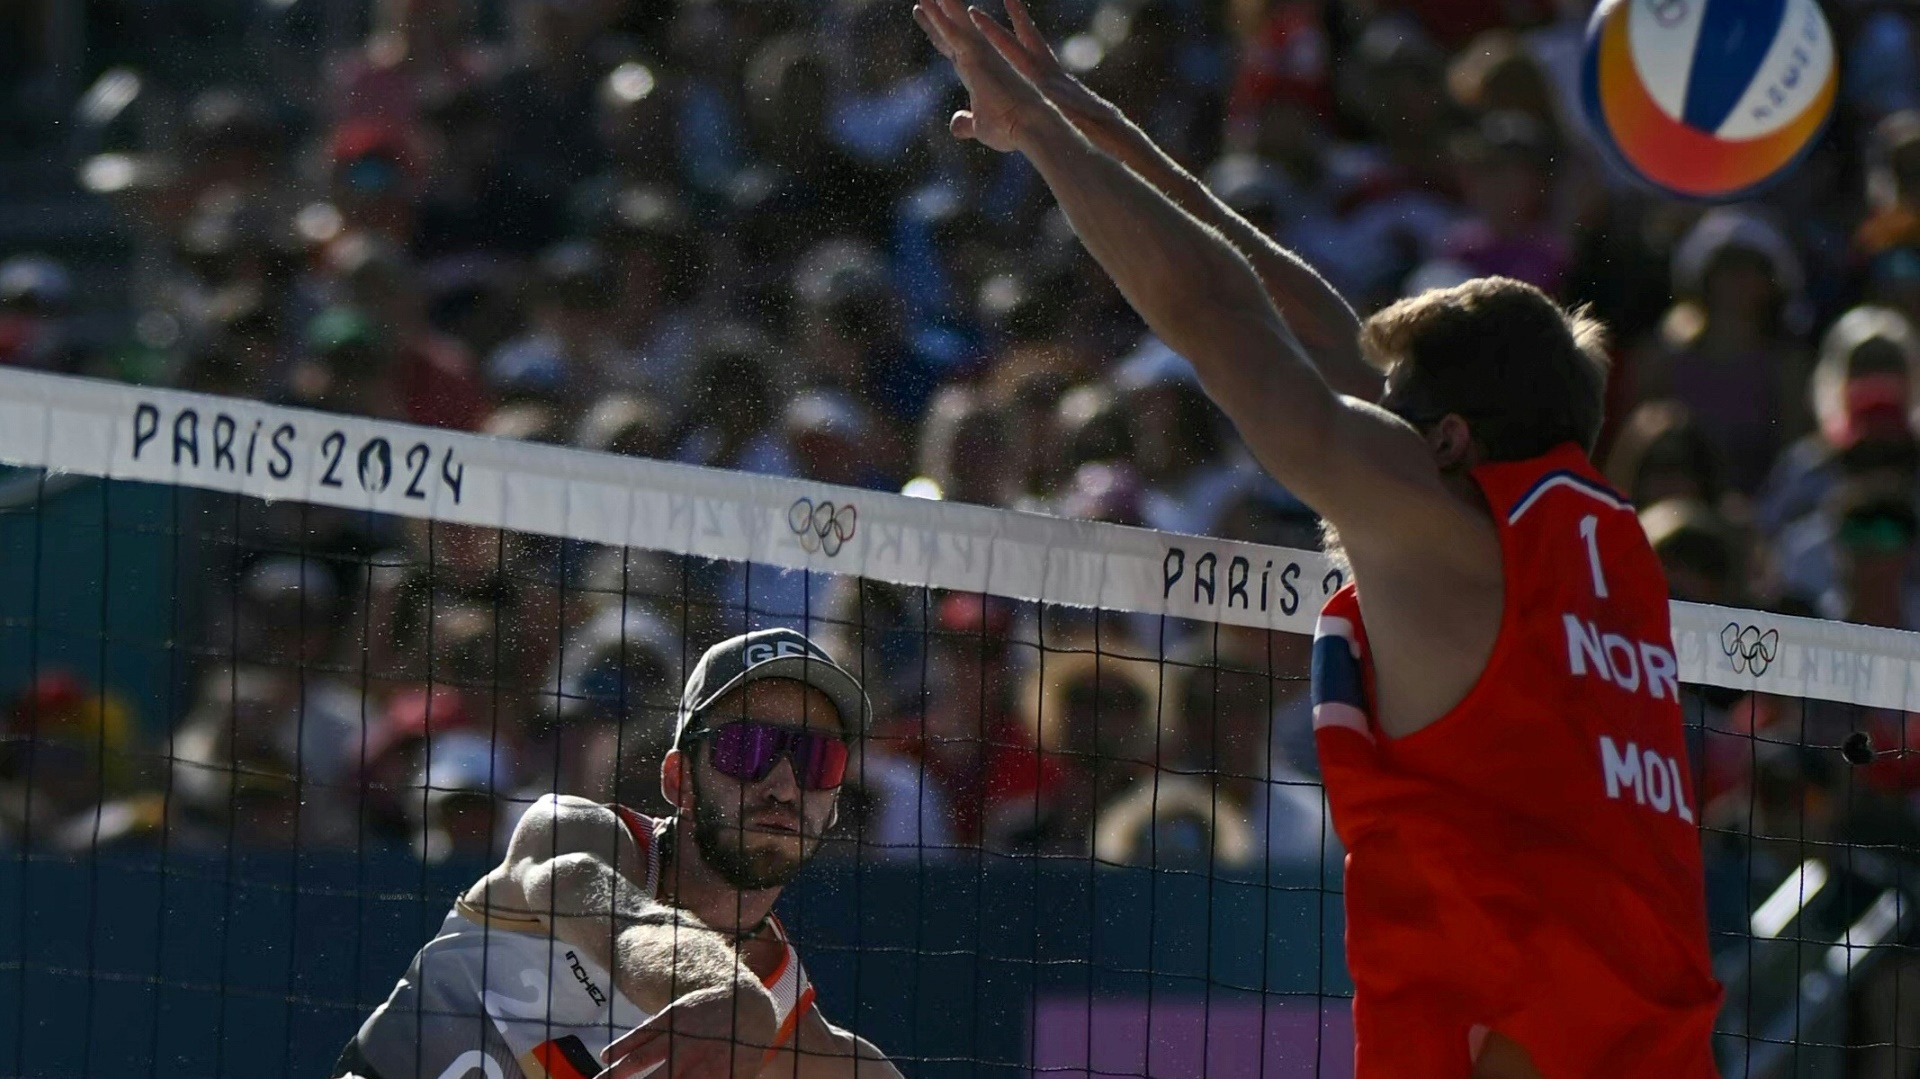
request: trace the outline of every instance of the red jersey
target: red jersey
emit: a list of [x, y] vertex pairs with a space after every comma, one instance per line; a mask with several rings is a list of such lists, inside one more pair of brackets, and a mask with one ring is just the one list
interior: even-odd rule
[[1335, 827], [1346, 848], [1347, 957], [1355, 983], [1356, 1079], [1467, 1079], [1480, 1031], [1494, 1029], [1525, 1047], [1545, 1079], [1712, 1079], [1711, 1033], [1721, 997], [1707, 951], [1702, 862], [1683, 729], [1664, 575], [1630, 504], [1608, 487], [1578, 447], [1566, 445], [1537, 459], [1483, 465], [1472, 472], [1493, 511], [1503, 554], [1504, 608], [1495, 649], [1474, 688], [1448, 715], [1414, 734], [1390, 740], [1373, 717], [1374, 673], [1354, 583], [1330, 597], [1319, 618], [1312, 669], [1315, 735]]

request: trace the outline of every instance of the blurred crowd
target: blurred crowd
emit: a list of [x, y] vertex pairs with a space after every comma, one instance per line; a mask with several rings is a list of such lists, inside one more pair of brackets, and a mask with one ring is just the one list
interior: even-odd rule
[[[1318, 543], [1313, 514], [1261, 475], [1183, 361], [1151, 338], [1081, 248], [1029, 167], [946, 134], [961, 89], [897, 4], [850, 0], [371, 0], [358, 20], [316, 0], [89, 4], [118, 54], [77, 106], [76, 184], [113, 206], [129, 249], [122, 316], [102, 333], [59, 250], [1, 253], [0, 361], [634, 455], [1294, 547]], [[76, 849], [155, 836], [323, 848], [389, 841], [433, 859], [498, 852], [519, 798], [557, 788], [659, 810], [657, 775], [682, 671], [707, 643], [750, 624], [792, 623], [824, 635], [867, 676], [880, 719], [863, 736], [840, 830], [872, 858], [983, 850], [1218, 866], [1338, 864], [1318, 789], [1306, 703], [1304, 638], [1083, 613], [313, 508], [225, 508], [207, 553], [191, 691], [178, 716], [143, 716], [67, 672], [44, 672], [6, 708], [0, 836]], [[1365, 313], [1406, 294], [1495, 272], [1527, 280], [1608, 322], [1615, 364], [1601, 464], [1637, 507], [1678, 598], [1920, 630], [1920, 7], [1868, 0], [1829, 5], [1847, 64], [1835, 123], [1812, 158], [1752, 203], [1710, 208], [1651, 197], [1594, 156], [1575, 88], [1587, 3], [1568, 0], [1047, 0], [1033, 6], [1067, 62], [1257, 225], [1306, 257]], [[1728, 871], [1779, 878], [1809, 839], [1912, 843], [1920, 824], [1920, 723], [1905, 715], [1694, 691], [1707, 825], [1785, 841]], [[199, 10], [236, 43], [227, 56], [204, 20], [187, 64], [154, 9]], [[1859, 729], [1885, 754], [1866, 769], [1844, 767], [1829, 749]]]

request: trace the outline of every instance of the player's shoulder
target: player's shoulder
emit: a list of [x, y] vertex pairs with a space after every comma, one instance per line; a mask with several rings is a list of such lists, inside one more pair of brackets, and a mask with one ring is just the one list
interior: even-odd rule
[[599, 802], [575, 795], [548, 793], [536, 798], [522, 815], [514, 830], [513, 845], [540, 851], [549, 857], [557, 853], [605, 853], [624, 835], [643, 851], [651, 848], [658, 825], [657, 821], [622, 805]]

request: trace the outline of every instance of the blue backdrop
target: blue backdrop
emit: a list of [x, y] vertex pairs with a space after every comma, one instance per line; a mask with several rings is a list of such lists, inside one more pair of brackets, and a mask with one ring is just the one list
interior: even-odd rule
[[[910, 1076], [1011, 1075], [1031, 1068], [1034, 1028], [1056, 1028], [1047, 1061], [1120, 1060], [1137, 1075], [1148, 1051], [1159, 1054], [1155, 1074], [1201, 1072], [1196, 1046], [1229, 1030], [1264, 1030], [1268, 1050], [1228, 1072], [1312, 1075], [1322, 1040], [1333, 1058], [1346, 1033], [1344, 1001], [1319, 1006], [1319, 993], [1346, 994], [1338, 897], [1315, 890], [1310, 870], [1267, 886], [1182, 873], [993, 859], [940, 865], [818, 863], [783, 900], [781, 913], [799, 943], [826, 1014], [897, 1055]], [[0, 853], [0, 1073], [28, 1076], [319, 1076], [443, 918], [453, 896], [487, 867], [470, 864], [424, 867], [405, 853], [209, 855], [153, 850], [114, 851], [74, 860]]]

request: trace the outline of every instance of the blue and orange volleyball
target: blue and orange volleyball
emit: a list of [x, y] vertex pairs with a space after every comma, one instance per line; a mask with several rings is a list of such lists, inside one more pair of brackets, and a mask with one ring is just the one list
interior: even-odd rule
[[1839, 73], [1832, 31], [1815, 0], [1604, 0], [1589, 23], [1582, 76], [1584, 105], [1600, 143], [1623, 167], [1664, 192], [1691, 199], [1720, 200], [1738, 197], [1768, 183], [1798, 162], [1814, 144], [1834, 107]]

